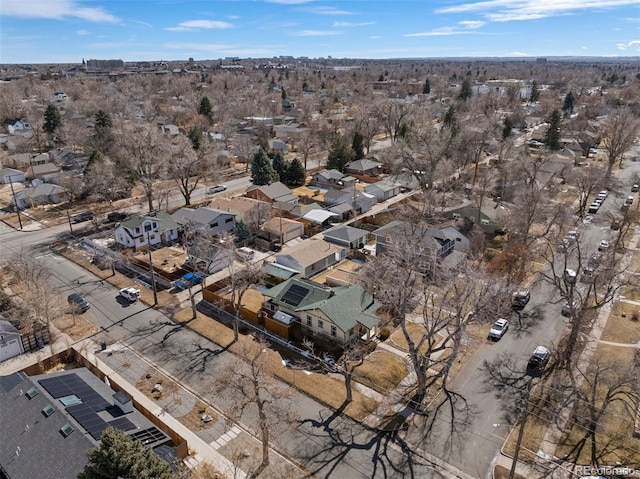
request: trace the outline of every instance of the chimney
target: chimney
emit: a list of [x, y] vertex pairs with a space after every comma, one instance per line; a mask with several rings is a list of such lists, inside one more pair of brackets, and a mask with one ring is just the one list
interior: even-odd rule
[[120, 391], [112, 395], [113, 401], [113, 405], [119, 407], [125, 414], [133, 412], [134, 408], [133, 403], [130, 397], [123, 391]]

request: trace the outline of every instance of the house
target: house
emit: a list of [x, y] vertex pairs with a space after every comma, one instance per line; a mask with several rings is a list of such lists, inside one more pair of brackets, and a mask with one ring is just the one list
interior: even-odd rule
[[40, 184], [34, 187], [26, 188], [16, 193], [12, 197], [12, 201], [15, 206], [20, 209], [29, 208], [39, 205], [62, 203], [68, 199], [67, 191], [63, 187], [53, 184]]
[[247, 197], [239, 197], [225, 198], [218, 196], [209, 201], [209, 207], [213, 208], [233, 214], [236, 218], [236, 222], [242, 222], [259, 227], [270, 217], [271, 203]]
[[493, 201], [488, 201], [484, 203], [479, 211], [477, 206], [472, 202], [466, 202], [460, 205], [448, 208], [443, 211], [444, 214], [454, 219], [464, 218], [465, 217], [479, 226], [485, 234], [490, 235], [500, 234], [504, 232], [504, 226], [507, 215], [507, 210], [503, 203], [498, 204]]
[[298, 238], [304, 235], [304, 224], [294, 220], [278, 217], [274, 217], [267, 221], [262, 227], [263, 232], [267, 233], [269, 240], [275, 240], [283, 244], [288, 242], [293, 239]]
[[323, 208], [318, 203], [312, 202], [307, 204], [298, 204], [294, 205], [289, 203], [279, 204], [278, 208], [282, 211], [288, 216], [295, 219], [304, 217], [308, 213], [314, 210], [322, 210]]
[[356, 190], [354, 196], [354, 191], [350, 190], [339, 190], [329, 189], [324, 196], [324, 203], [330, 206], [334, 206], [348, 204], [352, 207], [354, 206], [358, 213], [364, 213], [370, 210], [377, 202], [376, 196]]
[[380, 201], [384, 201], [389, 199], [399, 194], [401, 189], [401, 186], [391, 180], [387, 179], [371, 184], [367, 185], [364, 190], [366, 194], [367, 193], [373, 195]]
[[191, 267], [198, 271], [204, 272], [208, 274], [213, 274], [227, 267], [233, 260], [233, 252], [204, 238], [196, 238], [191, 245], [187, 246], [187, 253], [188, 257], [187, 262]]
[[178, 223], [169, 215], [163, 212], [159, 212], [144, 216], [135, 215], [120, 224], [115, 231], [115, 240], [121, 247], [138, 249], [149, 245], [170, 244], [177, 240], [179, 227]]
[[360, 159], [347, 163], [345, 167], [345, 171], [351, 175], [368, 176], [378, 176], [382, 170], [383, 164], [369, 159]]
[[29, 123], [19, 118], [6, 118], [3, 123], [7, 129], [7, 130], [10, 135], [14, 135], [22, 133], [30, 128]]
[[268, 140], [268, 144], [269, 150], [275, 153], [279, 153], [283, 155], [285, 155], [289, 152], [288, 146], [285, 142], [278, 138]]
[[420, 257], [422, 264], [416, 266], [417, 270], [421, 270], [426, 273], [433, 273], [438, 263], [442, 261], [454, 251], [455, 243], [455, 238], [438, 228], [410, 223], [402, 220], [396, 220], [372, 232], [376, 239], [376, 255], [383, 254], [395, 245], [401, 248], [409, 248], [415, 255]]
[[295, 270], [304, 277], [310, 277], [324, 270], [337, 263], [346, 257], [347, 252], [346, 248], [331, 244], [319, 239], [312, 239], [287, 248], [286, 250], [276, 255], [276, 262], [280, 264]]
[[26, 175], [27, 179], [33, 180], [36, 179], [40, 179], [47, 176], [59, 173], [60, 169], [56, 165], [52, 163], [45, 163], [43, 164], [31, 165], [27, 170]]
[[0, 183], [4, 184], [17, 183], [21, 183], [26, 181], [26, 178], [23, 172], [19, 170], [11, 168], [2, 168], [0, 171]]
[[327, 225], [331, 219], [337, 219], [339, 215], [335, 213], [325, 210], [320, 210], [314, 209], [303, 216], [302, 219], [307, 221], [316, 225]]
[[285, 203], [298, 204], [298, 197], [286, 186], [280, 182], [276, 182], [269, 185], [255, 186], [250, 187], [247, 191], [246, 196], [254, 199], [271, 203]]
[[169, 461], [178, 459], [175, 447], [171, 446], [171, 438], [135, 409], [131, 398], [123, 391], [116, 392], [84, 367], [42, 375], [28, 376], [22, 372], [0, 376], [0, 445], [0, 477], [11, 479], [51, 478], [62, 479], [75, 479], [88, 462], [87, 452], [99, 445], [102, 432], [109, 426], [123, 431], [133, 439], [141, 442]]
[[1, 315], [0, 316], [0, 363], [6, 360], [24, 353], [24, 348], [21, 339], [21, 332]]
[[342, 346], [361, 337], [369, 339], [375, 336], [380, 319], [376, 314], [381, 305], [359, 285], [351, 285], [332, 288], [307, 280], [291, 278], [267, 290], [264, 295], [270, 298], [264, 305], [269, 317], [265, 319], [265, 326], [272, 331], [277, 331], [277, 322], [289, 327], [294, 323], [300, 326], [301, 337], [311, 338], [331, 346]]
[[57, 101], [63, 101], [67, 99], [68, 97], [66, 93], [62, 92], [55, 92], [54, 95], [54, 100]]
[[358, 249], [363, 248], [366, 243], [369, 232], [365, 230], [346, 225], [341, 225], [324, 232], [324, 240], [340, 246], [352, 249]]
[[353, 217], [354, 211], [352, 204], [348, 203], [343, 203], [338, 205], [330, 207], [328, 211], [335, 214], [337, 220], [341, 221], [345, 221], [352, 217]]
[[314, 173], [311, 180], [311, 184], [326, 187], [351, 188], [355, 185], [356, 179], [341, 172], [335, 169], [324, 170]]
[[218, 236], [224, 233], [233, 232], [236, 226], [235, 216], [231, 213], [213, 208], [204, 207], [200, 207], [195, 209], [181, 208], [170, 216], [183, 228], [189, 228], [193, 231], [198, 233]]

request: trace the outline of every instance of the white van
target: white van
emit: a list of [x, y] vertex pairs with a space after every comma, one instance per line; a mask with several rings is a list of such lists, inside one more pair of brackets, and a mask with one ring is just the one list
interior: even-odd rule
[[255, 251], [247, 247], [241, 247], [236, 250], [236, 255], [237, 255], [239, 259], [246, 261], [252, 260], [255, 254]]
[[128, 288], [124, 288], [119, 291], [119, 295], [124, 298], [131, 302], [136, 302], [138, 299], [140, 295], [140, 290], [137, 289], [132, 287], [126, 287]]

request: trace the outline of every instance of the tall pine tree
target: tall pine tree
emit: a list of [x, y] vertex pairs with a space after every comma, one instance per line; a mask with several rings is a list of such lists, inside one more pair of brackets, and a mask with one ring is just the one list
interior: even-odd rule
[[253, 184], [258, 186], [263, 185], [268, 185], [275, 181], [279, 181], [279, 177], [277, 173], [273, 168], [271, 160], [261, 147], [253, 156], [251, 166], [253, 180]]
[[353, 136], [352, 143], [352, 148], [354, 152], [354, 160], [358, 160], [364, 158], [365, 154], [364, 153], [364, 139], [362, 134], [358, 131], [356, 131]]
[[559, 110], [555, 109], [551, 114], [548, 120], [548, 127], [545, 133], [544, 140], [545, 145], [550, 149], [556, 151], [561, 148], [560, 140], [561, 136], [560, 132], [561, 116]]
[[56, 105], [50, 103], [47, 107], [44, 113], [44, 119], [43, 130], [50, 135], [53, 135], [56, 131], [62, 124], [62, 120], [60, 112]]
[[298, 186], [303, 186], [306, 181], [306, 172], [303, 165], [298, 158], [294, 158], [290, 163], [286, 173], [286, 181], [288, 185], [297, 187]]

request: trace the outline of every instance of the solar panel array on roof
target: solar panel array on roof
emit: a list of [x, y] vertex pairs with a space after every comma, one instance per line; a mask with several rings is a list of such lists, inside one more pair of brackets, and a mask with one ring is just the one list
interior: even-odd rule
[[108, 426], [107, 422], [100, 418], [92, 408], [85, 404], [77, 404], [79, 405], [70, 406], [66, 409], [71, 415], [95, 440], [100, 440], [102, 433]]
[[281, 300], [282, 301], [289, 304], [293, 306], [298, 306], [308, 293], [310, 293], [308, 289], [296, 284], [292, 284], [284, 295]]
[[63, 376], [59, 376], [38, 380], [39, 384], [53, 397], [57, 399], [67, 396], [74, 395], [80, 398], [85, 405], [87, 405], [96, 412], [101, 411], [110, 406], [110, 403], [106, 400], [82, 379], [77, 374], [68, 374]]
[[137, 426], [128, 419], [124, 417], [122, 417], [111, 421], [107, 424], [115, 429], [118, 429], [124, 431], [128, 431], [136, 428]]

